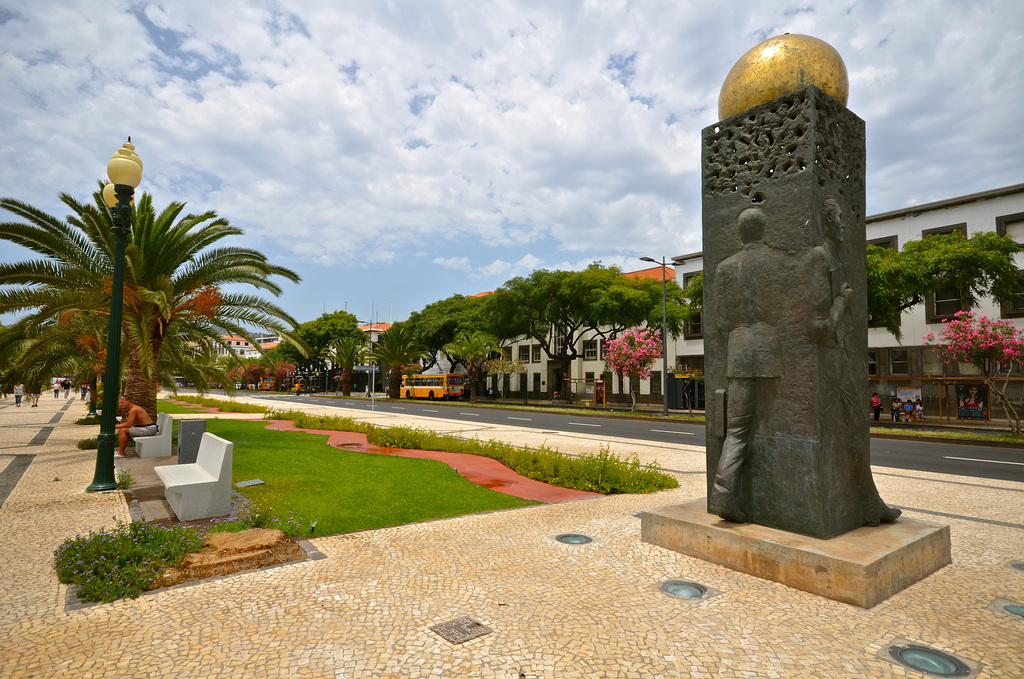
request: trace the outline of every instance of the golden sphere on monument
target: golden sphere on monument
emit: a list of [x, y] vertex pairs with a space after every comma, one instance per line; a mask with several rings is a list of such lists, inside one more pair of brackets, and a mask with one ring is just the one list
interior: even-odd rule
[[846, 67], [838, 52], [830, 44], [811, 36], [795, 34], [785, 34], [767, 39], [751, 49], [739, 59], [727, 75], [719, 96], [719, 117], [724, 119], [808, 85], [814, 85], [845, 106], [848, 99], [849, 85]]

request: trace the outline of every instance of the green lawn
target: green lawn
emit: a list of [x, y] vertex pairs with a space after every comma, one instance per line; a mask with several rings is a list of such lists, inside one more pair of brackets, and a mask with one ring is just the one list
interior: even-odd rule
[[417, 522], [441, 518], [539, 504], [482, 488], [463, 478], [452, 468], [442, 462], [354, 452], [328, 447], [326, 436], [297, 432], [277, 432], [265, 430], [266, 422], [210, 419], [206, 430], [234, 443], [233, 482], [259, 478], [267, 483], [239, 490], [251, 501], [274, 508], [272, 513], [285, 520], [291, 512], [301, 520], [303, 536], [308, 536], [311, 522], [317, 521], [315, 535], [328, 535]]

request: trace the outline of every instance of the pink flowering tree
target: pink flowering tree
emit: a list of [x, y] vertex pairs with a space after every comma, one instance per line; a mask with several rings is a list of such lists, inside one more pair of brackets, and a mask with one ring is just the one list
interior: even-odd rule
[[499, 377], [496, 381], [498, 386], [498, 390], [503, 403], [504, 401], [506, 377], [511, 378], [512, 375], [518, 375], [523, 374], [527, 371], [527, 367], [517, 360], [511, 360], [503, 357], [488, 361], [485, 365], [486, 374]]
[[930, 333], [923, 338], [925, 343], [931, 345], [946, 364], [961, 362], [973, 364], [981, 370], [990, 391], [1002, 405], [1012, 432], [1016, 435], [1023, 435], [1021, 419], [1006, 393], [1010, 373], [1015, 365], [1019, 366], [1024, 356], [1024, 330], [1019, 330], [1009, 321], [998, 319], [990, 319], [986, 316], [977, 317], [972, 311], [960, 311], [938, 335]]
[[633, 377], [649, 380], [653, 363], [662, 358], [663, 348], [659, 331], [644, 327], [633, 327], [625, 331], [620, 338], [605, 341], [604, 363], [616, 374], [628, 378], [629, 390], [632, 402], [631, 413], [636, 411], [636, 396], [632, 388]]

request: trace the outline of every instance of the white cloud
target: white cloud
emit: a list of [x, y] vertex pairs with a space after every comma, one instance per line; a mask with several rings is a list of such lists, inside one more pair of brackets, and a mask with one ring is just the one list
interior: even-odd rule
[[[342, 301], [386, 293], [405, 314], [447, 294], [502, 284], [504, 276], [589, 261], [632, 262], [640, 255], [669, 256], [700, 250], [700, 130], [717, 120], [717, 92], [730, 66], [757, 41], [782, 32], [804, 32], [826, 39], [844, 56], [851, 76], [850, 108], [868, 122], [868, 211], [875, 212], [1019, 182], [1024, 176], [1021, 99], [1024, 6], [1012, 0], [977, 3], [937, 1], [926, 11], [908, 3], [785, 3], [729, 4], [668, 0], [563, 3], [501, 2], [474, 5], [459, 1], [340, 4], [325, 0], [304, 4], [300, 15], [272, 1], [141, 3], [97, 10], [94, 1], [71, 0], [59, 3], [24, 3], [0, 11], [0, 120], [6, 133], [0, 156], [2, 192], [57, 212], [57, 192], [86, 195], [124, 135], [131, 133], [146, 164], [142, 189], [154, 192], [158, 204], [184, 199], [192, 210], [214, 209], [246, 230], [248, 243], [301, 270], [309, 283]], [[308, 295], [297, 294], [287, 302], [306, 306]], [[440, 265], [444, 278], [428, 277]]]

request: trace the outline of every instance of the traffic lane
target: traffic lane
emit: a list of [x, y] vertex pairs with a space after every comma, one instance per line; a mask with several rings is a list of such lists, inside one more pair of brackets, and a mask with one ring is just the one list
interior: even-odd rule
[[1017, 482], [1024, 482], [1024, 450], [1019, 449], [946, 443], [930, 441], [926, 442], [885, 439], [871, 439], [871, 463], [875, 466]]
[[311, 398], [307, 396], [251, 394], [245, 394], [276, 403], [297, 406], [312, 405], [335, 409], [343, 412], [347, 410], [389, 412], [470, 423], [500, 426], [516, 426], [544, 431], [577, 432], [661, 443], [676, 443], [703, 447], [705, 443], [704, 424], [681, 423], [661, 420], [634, 420], [594, 416], [582, 417], [578, 414], [552, 413], [483, 408], [476, 409], [470, 404], [447, 405], [443, 406], [419, 401], [375, 399], [373, 403], [364, 399], [351, 399]]
[[[701, 447], [705, 445], [704, 425], [696, 424], [600, 417], [582, 417], [573, 414], [499, 410], [484, 408], [474, 410], [472, 405], [442, 406], [418, 401], [375, 399], [372, 405], [368, 400], [348, 400], [302, 396], [258, 394], [265, 400], [299, 406], [313, 404], [342, 411], [351, 410], [401, 413], [476, 424], [507, 425], [565, 433], [575, 432], [659, 443], [676, 443]], [[924, 441], [904, 441], [888, 439], [871, 439], [871, 463], [876, 466], [1018, 482], [1024, 482], [1024, 450]]]

